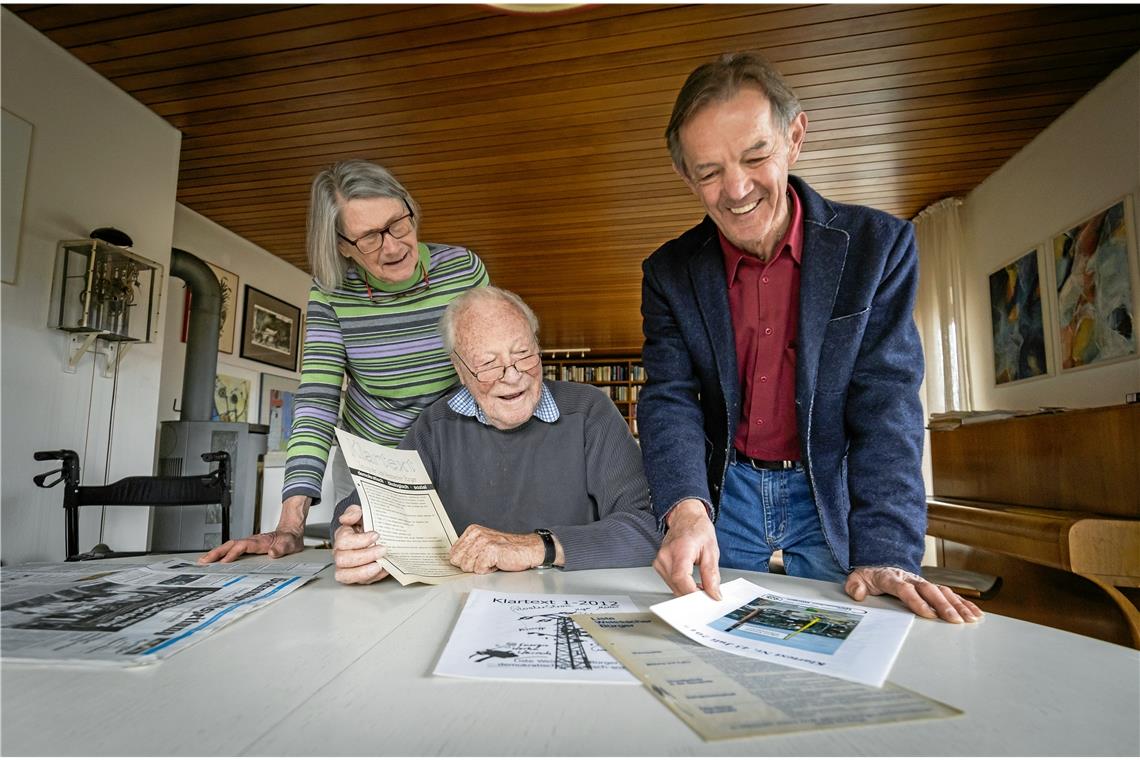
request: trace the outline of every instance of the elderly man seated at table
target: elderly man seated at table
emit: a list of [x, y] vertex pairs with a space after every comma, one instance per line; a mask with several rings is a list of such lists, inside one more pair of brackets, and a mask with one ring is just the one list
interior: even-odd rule
[[[434, 403], [419, 418], [398, 448], [418, 451], [457, 532], [463, 532], [449, 554], [452, 563], [466, 572], [515, 571], [553, 565], [566, 570], [649, 565], [662, 540], [650, 509], [648, 488], [638, 448], [623, 417], [606, 395], [591, 385], [543, 380], [535, 314], [516, 294], [493, 287], [482, 287], [459, 296], [447, 307], [440, 322], [442, 336], [463, 385], [457, 392]], [[360, 502], [355, 493], [341, 502], [333, 519], [336, 579], [343, 583], [373, 583], [388, 575], [375, 561], [385, 556], [384, 536], [363, 532]]]

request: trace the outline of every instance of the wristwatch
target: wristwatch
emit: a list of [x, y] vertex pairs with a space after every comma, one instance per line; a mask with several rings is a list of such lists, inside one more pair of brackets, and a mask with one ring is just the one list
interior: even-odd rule
[[539, 535], [543, 542], [545, 549], [543, 563], [537, 566], [538, 569], [544, 569], [553, 567], [556, 555], [556, 549], [554, 539], [552, 534], [549, 530], [542, 528], [537, 528], [534, 532]]

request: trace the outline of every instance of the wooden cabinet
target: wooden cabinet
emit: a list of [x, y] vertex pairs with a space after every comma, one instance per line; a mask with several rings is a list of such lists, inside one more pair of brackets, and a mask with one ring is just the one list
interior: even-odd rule
[[585, 359], [567, 359], [543, 358], [544, 379], [570, 381], [594, 385], [608, 395], [625, 418], [633, 435], [637, 436], [636, 408], [640, 389], [645, 380], [645, 372], [639, 356], [626, 356]]

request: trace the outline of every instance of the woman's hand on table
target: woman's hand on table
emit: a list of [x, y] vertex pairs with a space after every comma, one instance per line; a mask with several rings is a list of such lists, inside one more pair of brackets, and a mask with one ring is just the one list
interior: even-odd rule
[[230, 563], [246, 554], [267, 554], [272, 558], [278, 558], [304, 550], [302, 533], [283, 530], [279, 529], [271, 532], [261, 533], [240, 539], [232, 539], [213, 549], [198, 558], [199, 565], [217, 562]]

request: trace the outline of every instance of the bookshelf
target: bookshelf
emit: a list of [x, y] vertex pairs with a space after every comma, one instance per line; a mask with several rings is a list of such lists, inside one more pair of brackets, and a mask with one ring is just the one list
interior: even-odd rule
[[637, 436], [636, 408], [640, 389], [645, 381], [645, 372], [639, 356], [620, 357], [555, 359], [547, 357], [543, 358], [544, 379], [571, 381], [594, 385], [607, 394], [626, 420], [633, 435]]

